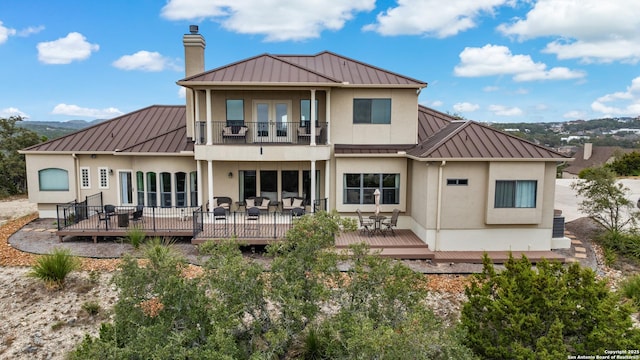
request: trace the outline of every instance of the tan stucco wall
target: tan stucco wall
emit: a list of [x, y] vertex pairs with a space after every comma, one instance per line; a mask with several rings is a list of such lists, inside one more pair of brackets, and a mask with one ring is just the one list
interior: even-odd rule
[[334, 195], [335, 199], [336, 209], [341, 212], [354, 212], [358, 209], [364, 212], [375, 212], [375, 205], [344, 204], [343, 198], [344, 182], [344, 173], [396, 173], [400, 174], [400, 199], [399, 204], [381, 204], [380, 207], [381, 212], [392, 212], [396, 207], [402, 212], [406, 212], [407, 174], [407, 159], [403, 158], [379, 158], [375, 159], [367, 158], [336, 158], [335, 182], [336, 182]]
[[[26, 155], [27, 177], [27, 185], [29, 197], [29, 202], [33, 203], [52, 204], [63, 203], [71, 201], [75, 199], [77, 194], [76, 182], [77, 176], [74, 158], [70, 155]], [[69, 191], [39, 191], [39, 175], [38, 171], [46, 168], [59, 168], [67, 171], [69, 178]]]
[[[341, 144], [417, 144], [417, 123], [418, 115], [416, 89], [334, 89], [331, 93], [331, 135], [332, 143]], [[391, 124], [353, 124], [353, 102], [354, 98], [391, 98]]]

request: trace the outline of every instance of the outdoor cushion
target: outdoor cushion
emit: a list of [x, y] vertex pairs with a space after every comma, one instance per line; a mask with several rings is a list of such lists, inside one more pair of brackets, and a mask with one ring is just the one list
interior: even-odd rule
[[294, 199], [293, 202], [292, 207], [301, 207], [303, 202], [303, 200], [301, 199]]
[[218, 207], [218, 201], [215, 197], [213, 200], [213, 208], [216, 209], [214, 208]]
[[264, 207], [268, 207], [269, 205], [270, 200], [268, 199], [263, 199], [261, 206]]
[[247, 199], [246, 202], [246, 207], [248, 208], [255, 207], [255, 199]]
[[283, 208], [290, 208], [291, 206], [291, 198], [285, 198], [282, 200], [282, 204]]

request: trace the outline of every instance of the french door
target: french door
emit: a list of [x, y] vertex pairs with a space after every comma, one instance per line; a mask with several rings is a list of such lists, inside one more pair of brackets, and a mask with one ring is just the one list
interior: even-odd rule
[[255, 132], [255, 142], [291, 142], [293, 135], [289, 124], [291, 117], [291, 101], [287, 100], [256, 100], [254, 103], [254, 115], [257, 128]]
[[133, 194], [132, 175], [132, 171], [119, 171], [119, 185], [120, 205], [133, 205]]

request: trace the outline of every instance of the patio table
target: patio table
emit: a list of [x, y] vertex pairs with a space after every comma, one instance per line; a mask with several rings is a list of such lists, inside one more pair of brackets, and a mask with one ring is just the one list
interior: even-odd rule
[[384, 232], [382, 231], [381, 226], [382, 221], [386, 219], [387, 217], [383, 215], [372, 215], [368, 218], [374, 221], [374, 228], [372, 232], [371, 231], [371, 235], [376, 235], [374, 234], [379, 233], [385, 236]]

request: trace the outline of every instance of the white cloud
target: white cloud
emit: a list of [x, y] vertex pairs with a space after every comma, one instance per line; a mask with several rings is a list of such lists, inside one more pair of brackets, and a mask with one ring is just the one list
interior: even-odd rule
[[77, 60], [84, 60], [90, 57], [91, 53], [99, 50], [99, 45], [89, 43], [82, 34], [75, 32], [71, 32], [65, 37], [49, 42], [42, 42], [37, 45], [39, 62], [40, 61], [47, 64], [68, 64]]
[[499, 90], [500, 88], [497, 86], [487, 86], [483, 88], [484, 93], [485, 92], [494, 92]]
[[577, 110], [573, 110], [568, 112], [563, 115], [563, 118], [568, 119], [574, 120], [583, 119], [587, 116], [586, 112]]
[[11, 28], [8, 28], [4, 26], [2, 21], [0, 21], [0, 44], [4, 43], [8, 40], [9, 36], [12, 36], [16, 34], [16, 30]]
[[444, 6], [442, 0], [397, 0], [398, 5], [378, 14], [376, 23], [367, 25], [362, 29], [368, 31], [374, 31], [383, 35], [427, 35], [442, 38], [452, 36], [477, 26], [477, 19], [484, 14], [492, 15], [496, 7], [512, 3], [510, 0], [448, 0]]
[[138, 70], [152, 72], [157, 72], [169, 69], [179, 71], [181, 68], [177, 66], [175, 62], [169, 58], [163, 57], [159, 52], [151, 52], [142, 50], [130, 55], [126, 55], [113, 62], [112, 65], [117, 68], [125, 70]]
[[6, 118], [14, 116], [19, 116], [23, 118], [28, 118], [29, 116], [25, 113], [16, 108], [12, 107], [1, 109], [0, 110], [0, 117], [2, 118]]
[[41, 25], [39, 26], [33, 27], [28, 27], [24, 29], [17, 31], [17, 36], [23, 37], [27, 37], [33, 34], [37, 34], [45, 29], [45, 27]]
[[612, 116], [640, 116], [640, 77], [637, 77], [632, 80], [631, 85], [627, 87], [626, 91], [616, 92], [602, 96], [595, 100], [591, 105], [592, 110], [604, 114]]
[[520, 108], [516, 107], [508, 107], [501, 105], [490, 105], [489, 108], [490, 111], [499, 116], [519, 116], [523, 114], [522, 110]]
[[466, 47], [459, 55], [461, 62], [454, 69], [454, 75], [462, 77], [474, 77], [504, 75], [513, 75], [513, 80], [518, 82], [540, 80], [564, 80], [582, 78], [585, 76], [585, 72], [572, 70], [562, 67], [557, 67], [547, 70], [546, 64], [533, 61], [529, 55], [513, 55], [508, 47], [496, 45], [488, 44], [481, 48], [471, 47]]
[[94, 118], [110, 118], [118, 116], [124, 113], [116, 108], [110, 107], [112, 108], [100, 109], [82, 108], [76, 105], [70, 105], [62, 103], [55, 106], [51, 113], [57, 115], [61, 115], [76, 116]]
[[529, 90], [524, 88], [519, 88], [515, 90], [515, 94], [521, 95], [525, 95], [529, 93]]
[[546, 47], [544, 52], [555, 54], [560, 59], [581, 59], [587, 62], [593, 61], [604, 62], [618, 61], [633, 62], [640, 60], [640, 2], [617, 0], [613, 1], [591, 0], [570, 1], [564, 0], [538, 0], [524, 18], [515, 19], [512, 23], [499, 25], [498, 30], [504, 34], [516, 36], [521, 40], [539, 37], [556, 37]]
[[182, 99], [186, 98], [186, 88], [180, 86], [178, 90], [178, 97]]
[[480, 105], [467, 102], [463, 102], [461, 103], [457, 103], [453, 105], [453, 107], [454, 111], [459, 112], [472, 112], [478, 110], [480, 107]]
[[344, 26], [345, 22], [351, 20], [356, 12], [369, 11], [375, 9], [375, 0], [333, 0], [329, 3], [321, 0], [300, 1], [280, 0], [271, 0], [267, 2], [260, 0], [169, 0], [167, 4], [162, 8], [161, 15], [170, 20], [195, 20], [210, 19], [220, 22], [224, 28], [231, 31], [244, 34], [257, 34], [266, 36], [265, 41], [297, 41], [319, 37], [321, 32], [325, 30], [339, 30]]

